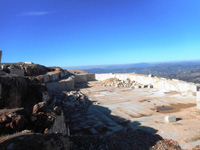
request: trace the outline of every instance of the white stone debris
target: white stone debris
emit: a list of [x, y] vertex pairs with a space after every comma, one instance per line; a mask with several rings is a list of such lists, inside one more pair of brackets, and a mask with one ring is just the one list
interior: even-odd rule
[[135, 81], [131, 81], [130, 79], [122, 80], [120, 80], [116, 78], [112, 78], [102, 81], [101, 86], [108, 87], [123, 88], [128, 88], [130, 87], [134, 89], [145, 88], [153, 88], [153, 85], [149, 84], [145, 85], [139, 83]]

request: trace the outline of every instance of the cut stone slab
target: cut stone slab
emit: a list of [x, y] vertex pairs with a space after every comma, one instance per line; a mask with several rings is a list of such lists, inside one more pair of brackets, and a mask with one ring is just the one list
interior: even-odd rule
[[64, 79], [62, 79], [58, 81], [51, 82], [45, 83], [45, 84], [48, 89], [48, 91], [52, 92], [56, 92], [60, 91], [58, 92], [72, 90], [74, 89], [74, 82], [75, 84], [74, 78], [72, 75], [71, 77]]
[[165, 122], [171, 123], [172, 122], [176, 122], [176, 116], [174, 115], [169, 115], [165, 117]]

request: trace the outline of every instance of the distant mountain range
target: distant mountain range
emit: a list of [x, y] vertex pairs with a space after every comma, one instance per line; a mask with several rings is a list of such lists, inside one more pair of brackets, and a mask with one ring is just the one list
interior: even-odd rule
[[198, 68], [200, 64], [200, 60], [197, 61], [189, 61], [171, 62], [152, 63], [144, 63], [126, 64], [107, 65], [88, 66], [69, 67], [64, 67], [62, 68], [68, 69], [79, 70], [83, 70], [92, 73], [129, 73], [133, 72], [147, 74], [150, 72], [155, 72], [156, 74], [159, 72], [165, 73], [163, 72], [170, 73], [176, 73], [184, 71], [187, 71], [185, 72]]
[[90, 73], [130, 73], [134, 72], [140, 74], [152, 74], [156, 76], [159, 76], [167, 78], [174, 78], [191, 82], [200, 83], [200, 60], [196, 60], [198, 61], [189, 61], [171, 62], [151, 63], [141, 63], [129, 64], [109, 65], [93, 66], [73, 67], [63, 67], [67, 69], [82, 70], [86, 71]]
[[81, 70], [86, 70], [98, 68], [101, 69], [114, 69], [127, 68], [136, 67], [140, 67], [149, 65], [149, 63], [137, 63], [133, 64], [120, 64], [106, 65], [100, 65], [86, 66], [82, 66], [68, 67], [62, 67], [66, 69]]

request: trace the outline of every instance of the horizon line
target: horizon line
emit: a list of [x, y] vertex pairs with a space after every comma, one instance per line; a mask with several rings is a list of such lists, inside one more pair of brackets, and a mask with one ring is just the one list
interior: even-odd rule
[[74, 67], [73, 68], [77, 67], [75, 68], [80, 67], [88, 67], [103, 66], [118, 65], [126, 65], [137, 64], [146, 63], [151, 64], [164, 63], [168, 63], [183, 62], [189, 62], [200, 61], [200, 59], [197, 59], [193, 60], [183, 60], [171, 61], [167, 61], [153, 62], [140, 62], [130, 63], [116, 64], [104, 64], [94, 65], [90, 65], [76, 66], [62, 66], [62, 68], [70, 67], [70, 68]]

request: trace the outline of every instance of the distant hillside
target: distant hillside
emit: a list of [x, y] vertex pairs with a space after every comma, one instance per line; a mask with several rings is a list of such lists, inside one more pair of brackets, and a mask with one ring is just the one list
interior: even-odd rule
[[86, 71], [90, 73], [130, 73], [134, 72], [140, 74], [152, 74], [156, 76], [159, 76], [172, 79], [173, 78], [183, 80], [189, 82], [200, 83], [200, 61], [189, 61], [187, 62], [182, 62], [162, 63], [141, 63], [137, 64], [119, 65], [111, 65], [106, 67], [100, 68], [85, 69], [84, 71]]
[[107, 65], [92, 66], [68, 67], [64, 67], [62, 68], [69, 69], [82, 70], [91, 73], [130, 73], [134, 72], [140, 74], [154, 74], [152, 75], [163, 77], [172, 79], [173, 78], [183, 80], [189, 82], [200, 83], [200, 60], [198, 61], [189, 61], [175, 62], [155, 63], [145, 63], [127, 64]]

